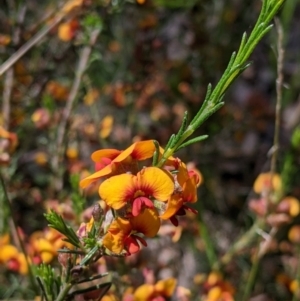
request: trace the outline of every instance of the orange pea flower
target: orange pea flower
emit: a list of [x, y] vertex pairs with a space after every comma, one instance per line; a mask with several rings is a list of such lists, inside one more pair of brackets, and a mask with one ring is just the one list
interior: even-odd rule
[[173, 294], [177, 283], [176, 279], [172, 278], [167, 279], [158, 281], [155, 285], [148, 284], [144, 284], [137, 288], [135, 292], [134, 293], [134, 301], [164, 301], [170, 298]]
[[136, 173], [136, 165], [137, 161], [142, 161], [150, 158], [154, 155], [155, 147], [153, 140], [147, 140], [134, 143], [130, 147], [123, 151], [118, 150], [114, 149], [106, 149], [97, 151], [92, 154], [92, 159], [96, 164], [96, 172], [84, 179], [80, 183], [80, 187], [85, 188], [93, 182], [105, 176], [118, 174], [130, 171]]
[[197, 186], [201, 183], [201, 179], [197, 173], [189, 171], [186, 166], [181, 160], [177, 158], [172, 157], [167, 160], [166, 164], [166, 168], [178, 172], [174, 174], [175, 184], [175, 188], [174, 192], [167, 202], [167, 206], [164, 212], [159, 216], [163, 219], [170, 219], [173, 224], [177, 226], [178, 222], [176, 215], [181, 216], [186, 214], [186, 211], [190, 211], [197, 214], [197, 211], [187, 206], [188, 203], [195, 203], [197, 200]]
[[135, 217], [130, 218], [129, 220], [118, 217], [113, 221], [108, 230], [106, 235], [103, 238], [103, 244], [106, 248], [115, 253], [119, 254], [125, 250], [128, 255], [138, 252], [140, 249], [139, 241], [142, 245], [146, 246], [147, 244], [145, 240], [137, 234], [141, 233], [147, 237], [154, 237], [157, 233], [160, 227], [160, 221], [156, 209], [145, 209], [141, 214]]
[[233, 296], [235, 292], [235, 290], [233, 286], [227, 281], [223, 279], [223, 277], [220, 273], [216, 272], [211, 272], [208, 276], [207, 280], [204, 284], [204, 291], [206, 292], [206, 296], [205, 301], [234, 301], [234, 297]]
[[112, 177], [106, 180], [100, 185], [99, 190], [100, 197], [111, 207], [116, 210], [120, 209], [128, 204], [132, 205], [132, 215], [136, 216], [141, 213], [144, 208], [154, 208], [154, 205], [151, 199], [152, 197], [157, 200], [166, 202], [173, 192], [174, 190], [174, 183], [172, 177], [168, 172], [155, 167], [148, 167], [143, 169], [135, 175], [129, 174], [123, 174]]

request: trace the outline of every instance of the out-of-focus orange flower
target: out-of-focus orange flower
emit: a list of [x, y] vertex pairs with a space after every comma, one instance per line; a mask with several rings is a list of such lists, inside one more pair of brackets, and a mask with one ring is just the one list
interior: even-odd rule
[[299, 215], [300, 211], [300, 204], [298, 199], [294, 197], [290, 196], [287, 196], [279, 203], [276, 209], [277, 213], [278, 212], [286, 213], [293, 217]]
[[222, 275], [218, 272], [211, 272], [203, 286], [206, 293], [205, 301], [234, 301], [233, 294], [235, 293], [235, 289], [233, 287], [229, 282], [224, 280]]
[[15, 150], [18, 144], [18, 138], [16, 134], [8, 131], [4, 129], [4, 127], [0, 125], [0, 138], [7, 139], [9, 141], [8, 152], [11, 153]]
[[112, 293], [110, 293], [106, 295], [101, 298], [101, 301], [119, 301], [119, 299]]
[[177, 283], [176, 279], [172, 278], [167, 279], [158, 281], [155, 285], [148, 284], [144, 284], [137, 288], [135, 292], [134, 293], [134, 301], [162, 301], [166, 300], [172, 296], [174, 292]]
[[28, 86], [31, 82], [32, 82], [33, 78], [28, 72], [28, 70], [22, 61], [19, 60], [14, 66], [15, 74], [18, 81], [23, 84]]
[[113, 100], [116, 105], [120, 107], [124, 107], [126, 105], [125, 88], [124, 84], [119, 82], [117, 82], [115, 86], [113, 88]]
[[48, 162], [49, 161], [48, 154], [44, 152], [40, 151], [39, 151], [34, 154], [34, 159], [35, 163], [41, 166], [45, 166]]
[[106, 115], [102, 120], [100, 126], [100, 131], [99, 136], [103, 139], [107, 138], [110, 134], [112, 130], [114, 119], [112, 115]]
[[46, 92], [50, 95], [55, 99], [59, 101], [65, 101], [67, 98], [69, 94], [69, 89], [61, 84], [55, 81], [50, 81], [46, 86]]
[[10, 241], [5, 239], [6, 240], [2, 240], [3, 245], [0, 244], [1, 249], [0, 256], [0, 264], [4, 264], [8, 270], [16, 272], [21, 274], [22, 275], [26, 275], [28, 272], [28, 267], [26, 259], [23, 253], [19, 252], [17, 248], [14, 246], [8, 243], [7, 244], [5, 243]]
[[48, 126], [50, 122], [50, 114], [49, 110], [48, 110], [44, 108], [39, 108], [32, 114], [31, 119], [35, 125], [37, 129], [42, 129]]
[[10, 240], [9, 234], [7, 233], [1, 236], [0, 237], [0, 246], [1, 248], [4, 244], [5, 245], [9, 244]]
[[293, 243], [300, 244], [300, 225], [295, 225], [291, 227], [288, 233], [288, 237], [291, 242]]
[[126, 172], [136, 173], [137, 171], [136, 165], [137, 161], [142, 161], [152, 157], [155, 150], [155, 146], [152, 140], [147, 140], [134, 143], [130, 147], [123, 151], [121, 151], [114, 149], [105, 149], [97, 151], [92, 154], [92, 159], [96, 164], [96, 172], [84, 179], [80, 181], [80, 187], [85, 188], [93, 182], [101, 178], [112, 174], [114, 175]]
[[4, 263], [11, 259], [12, 258], [16, 257], [18, 254], [19, 253], [17, 248], [14, 246], [10, 244], [5, 244], [7, 245], [1, 246], [0, 261], [0, 263]]
[[67, 158], [71, 160], [77, 159], [79, 154], [78, 149], [76, 146], [71, 146], [67, 148], [66, 153]]
[[139, 215], [144, 208], [153, 208], [154, 206], [152, 199], [159, 201], [167, 201], [173, 192], [174, 190], [174, 183], [169, 173], [156, 167], [148, 167], [141, 170], [136, 176], [131, 174], [123, 174], [112, 177], [106, 180], [100, 185], [99, 190], [100, 197], [107, 203], [107, 205], [117, 210], [128, 204], [132, 206], [132, 215], [135, 216]]
[[39, 264], [43, 262], [45, 263], [49, 263], [58, 255], [58, 250], [64, 247], [69, 247], [67, 248], [72, 249], [72, 245], [63, 241], [64, 236], [53, 228], [48, 228], [44, 231], [37, 231], [33, 233], [30, 237], [29, 242], [31, 252], [31, 256], [35, 264]]
[[115, 53], [120, 51], [121, 47], [120, 43], [118, 41], [114, 40], [115, 41], [111, 41], [108, 46], [108, 47], [110, 51]]
[[139, 23], [139, 27], [144, 29], [147, 28], [151, 28], [157, 25], [158, 21], [156, 15], [154, 14], [149, 14], [145, 16]]
[[258, 194], [260, 194], [267, 191], [280, 191], [282, 185], [280, 175], [276, 174], [266, 173], [261, 173], [257, 178], [255, 181], [253, 189]]
[[103, 239], [103, 244], [106, 248], [115, 253], [119, 254], [125, 250], [129, 254], [134, 254], [140, 250], [139, 242], [143, 245], [147, 245], [144, 239], [136, 234], [141, 233], [148, 237], [154, 237], [157, 233], [159, 229], [160, 225], [160, 221], [156, 209], [145, 209], [139, 216], [133, 217], [128, 220], [117, 217], [110, 226], [107, 233]]
[[89, 106], [93, 105], [98, 98], [99, 98], [100, 94], [99, 90], [94, 88], [89, 90], [88, 91], [83, 100], [85, 105]]
[[65, 22], [59, 25], [58, 30], [58, 35], [59, 39], [65, 42], [69, 42], [70, 41], [75, 37], [77, 32], [79, 28], [79, 23], [77, 19], [74, 19], [67, 22]]
[[84, 0], [71, 0], [67, 2], [62, 8], [62, 12], [65, 14], [67, 14], [75, 10], [80, 8], [83, 4]]
[[3, 46], [8, 46], [6, 45], [10, 44], [11, 40], [11, 37], [7, 35], [1, 34], [0, 35], [0, 45]]

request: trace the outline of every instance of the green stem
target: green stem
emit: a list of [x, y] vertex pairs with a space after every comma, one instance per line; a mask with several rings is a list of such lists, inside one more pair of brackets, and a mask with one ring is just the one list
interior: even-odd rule
[[[186, 124], [182, 124], [179, 132], [175, 136], [173, 140], [166, 149], [161, 159], [156, 166], [160, 167], [164, 165], [165, 161], [177, 151], [177, 150], [194, 132], [198, 128], [202, 125], [204, 121], [223, 106], [222, 99], [225, 93], [235, 80], [248, 66], [246, 63], [256, 46], [260, 41], [272, 27], [269, 23], [285, 1], [286, 0], [263, 0], [262, 8], [256, 23], [248, 39], [246, 34], [244, 33], [242, 37], [238, 53], [233, 53], [227, 67], [215, 88], [211, 92], [211, 85], [208, 86], [208, 92], [202, 105], [196, 115], [184, 131]], [[184, 123], [186, 123], [186, 118], [183, 119]]]
[[[209, 263], [212, 270], [213, 269], [218, 270], [219, 268], [217, 255], [215, 251], [215, 247], [205, 223], [203, 219], [203, 212], [202, 208], [199, 208], [199, 226], [201, 237], [203, 240], [205, 246], [205, 250], [207, 257]], [[201, 205], [200, 205], [201, 207], [203, 206]]]
[[69, 292], [73, 285], [72, 283], [65, 283], [58, 296], [55, 301], [64, 301], [66, 299], [67, 295]]
[[245, 301], [249, 300], [249, 297], [252, 291], [255, 284], [256, 279], [258, 270], [260, 263], [260, 259], [258, 256], [258, 254], [255, 254], [255, 257], [251, 266], [250, 272], [247, 280], [246, 285], [243, 296], [241, 300], [241, 301]]
[[247, 247], [254, 241], [257, 236], [258, 229], [259, 230], [264, 229], [265, 223], [263, 219], [257, 219], [250, 229], [240, 237], [228, 251], [224, 254], [220, 260], [220, 264], [224, 265], [228, 264], [232, 259], [235, 254]]

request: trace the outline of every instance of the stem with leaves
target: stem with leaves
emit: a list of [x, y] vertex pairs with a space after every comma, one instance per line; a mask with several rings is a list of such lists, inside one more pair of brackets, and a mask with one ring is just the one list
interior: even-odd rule
[[170, 138], [165, 149], [165, 151], [157, 166], [163, 166], [166, 160], [175, 153], [179, 149], [189, 145], [203, 140], [207, 138], [207, 135], [194, 138], [186, 141], [204, 121], [221, 108], [225, 104], [222, 100], [226, 91], [238, 76], [249, 66], [248, 59], [259, 42], [273, 26], [270, 22], [286, 0], [263, 0], [261, 12], [255, 25], [249, 37], [244, 32], [238, 51], [233, 53], [227, 67], [215, 88], [213, 89], [211, 84], [209, 84], [203, 104], [196, 115], [188, 125], [188, 115], [185, 113], [182, 124], [177, 134], [173, 134]]

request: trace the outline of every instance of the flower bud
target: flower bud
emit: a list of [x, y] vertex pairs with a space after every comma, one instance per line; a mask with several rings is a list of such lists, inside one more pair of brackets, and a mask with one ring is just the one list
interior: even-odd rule
[[94, 219], [95, 222], [99, 222], [103, 216], [104, 214], [103, 210], [99, 204], [100, 203], [96, 203], [93, 208], [92, 215]]

